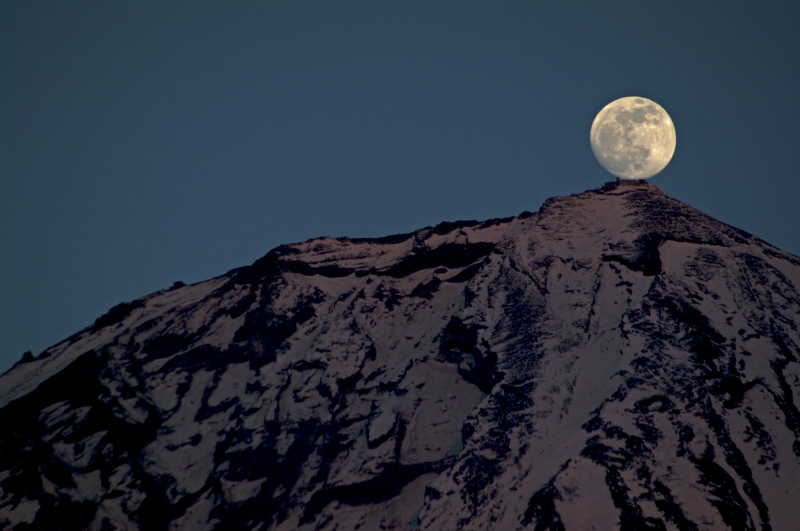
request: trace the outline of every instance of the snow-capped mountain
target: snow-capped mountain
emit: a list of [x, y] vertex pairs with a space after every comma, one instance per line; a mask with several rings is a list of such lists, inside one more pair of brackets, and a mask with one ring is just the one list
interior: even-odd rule
[[277, 248], [255, 263], [193, 286], [180, 285], [113, 308], [88, 328], [0, 376], [0, 527], [5, 529], [432, 530], [706, 530], [800, 530], [800, 259], [666, 196], [659, 188], [642, 184], [614, 186], [547, 200], [538, 212], [484, 222], [445, 223], [404, 235], [374, 239], [322, 238]]

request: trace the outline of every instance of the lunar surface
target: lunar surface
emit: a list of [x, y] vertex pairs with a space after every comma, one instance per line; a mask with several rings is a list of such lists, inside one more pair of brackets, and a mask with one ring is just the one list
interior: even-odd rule
[[609, 104], [600, 111], [593, 122], [590, 134], [591, 147], [599, 163], [612, 174], [622, 179], [647, 179], [662, 171], [670, 161], [674, 153], [676, 144], [676, 135], [674, 125], [670, 117], [660, 105], [648, 99], [640, 97], [624, 97]]

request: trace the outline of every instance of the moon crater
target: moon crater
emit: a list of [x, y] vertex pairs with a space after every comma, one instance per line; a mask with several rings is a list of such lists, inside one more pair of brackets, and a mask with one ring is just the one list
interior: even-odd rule
[[626, 97], [614, 101], [602, 109], [593, 122], [590, 134], [591, 145], [598, 162], [612, 174], [622, 179], [646, 179], [660, 172], [669, 162], [674, 154], [676, 139], [674, 124], [669, 116], [660, 105], [648, 99], [640, 97]]

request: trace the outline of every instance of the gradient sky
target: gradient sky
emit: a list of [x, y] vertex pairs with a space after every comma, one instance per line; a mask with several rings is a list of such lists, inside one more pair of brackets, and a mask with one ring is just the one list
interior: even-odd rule
[[170, 286], [174, 281], [197, 282], [253, 262], [275, 246], [321, 236], [380, 236], [411, 231], [443, 221], [504, 217], [537, 210], [547, 197], [583, 192], [613, 178], [595, 160], [588, 141], [591, 122], [604, 105], [622, 96], [645, 96], [664, 106], [676, 124], [678, 144], [671, 165], [650, 180], [674, 197], [798, 256], [800, 247], [800, 2], [596, 1], [372, 1], [146, 2], [4, 0], [0, 5], [0, 373], [30, 350], [35, 354], [89, 325], [112, 306]]

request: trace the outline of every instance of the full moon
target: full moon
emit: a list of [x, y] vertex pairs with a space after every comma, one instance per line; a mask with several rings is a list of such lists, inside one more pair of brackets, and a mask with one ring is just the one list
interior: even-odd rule
[[591, 127], [590, 138], [592, 149], [599, 163], [612, 174], [622, 179], [647, 179], [662, 171], [670, 161], [674, 153], [676, 144], [676, 135], [674, 125], [670, 117], [660, 105], [648, 99], [640, 97], [624, 97], [609, 104], [598, 113]]

